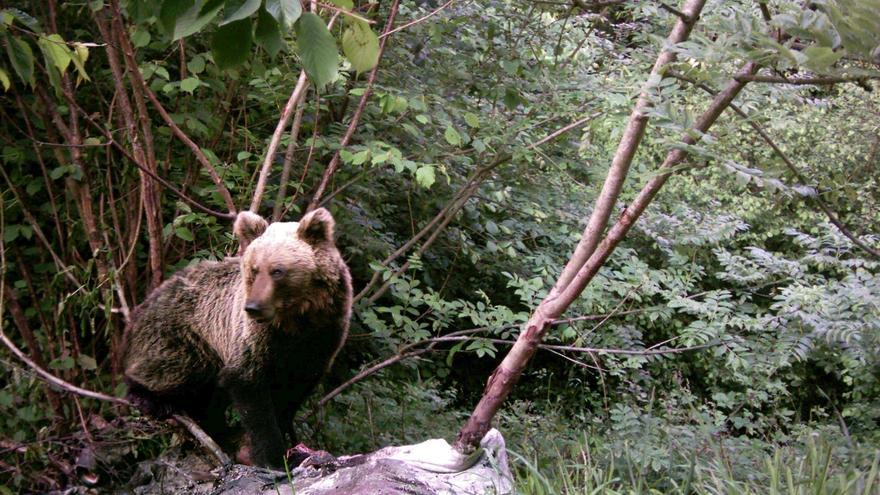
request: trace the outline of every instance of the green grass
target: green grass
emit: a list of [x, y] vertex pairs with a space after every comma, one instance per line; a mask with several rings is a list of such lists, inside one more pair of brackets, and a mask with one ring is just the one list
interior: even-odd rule
[[[730, 458], [737, 455], [748, 457], [749, 453], [719, 448], [707, 453], [677, 453], [677, 458], [689, 458], [688, 465], [679, 464], [657, 469], [636, 465], [626, 447], [617, 455], [595, 456], [586, 441], [582, 442], [580, 450], [572, 455], [556, 450], [553, 455], [540, 460], [536, 453], [528, 456], [510, 449], [511, 462], [516, 474], [517, 492], [526, 495], [576, 494], [591, 495], [673, 494], [814, 495], [880, 495], [880, 450], [875, 448], [870, 464], [862, 466], [854, 465], [839, 453], [840, 448], [829, 443], [817, 435], [809, 435], [801, 445], [770, 447], [772, 452], [752, 461]], [[735, 465], [744, 461], [754, 466], [752, 470]]]

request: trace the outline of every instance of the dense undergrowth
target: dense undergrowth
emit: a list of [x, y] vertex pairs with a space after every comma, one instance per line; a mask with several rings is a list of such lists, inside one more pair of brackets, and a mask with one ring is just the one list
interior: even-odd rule
[[[880, 98], [870, 77], [860, 84], [811, 87], [750, 84], [736, 102], [800, 171], [797, 176], [742, 118], [730, 111], [688, 151], [692, 153], [623, 243], [552, 332], [530, 366], [499, 418], [521, 493], [880, 493], [880, 261], [852, 243], [819, 207], [820, 201], [862, 242], [877, 249], [880, 229]], [[333, 182], [328, 206], [338, 220], [339, 240], [359, 290], [348, 346], [321, 391], [326, 393], [367, 366], [453, 333], [427, 351], [383, 369], [346, 389], [303, 424], [306, 443], [340, 454], [455, 434], [479, 397], [486, 379], [571, 255], [638, 92], [675, 16], [652, 0], [590, 11], [553, 2], [456, 2], [431, 18], [392, 35], [370, 101]], [[7, 58], [0, 65], [13, 83], [0, 97], [3, 172], [4, 332], [53, 373], [77, 385], [122, 396], [117, 359], [124, 322], [118, 308], [142, 301], [154, 275], [147, 238], [158, 234], [162, 277], [193, 262], [235, 252], [228, 222], [191, 207], [166, 189], [159, 191], [158, 233], [148, 234], [139, 171], [84, 118], [95, 119], [130, 149], [117, 108], [118, 93], [104, 52], [90, 44], [86, 72], [75, 93], [84, 145], [77, 160], [55, 142], [70, 140], [53, 127], [53, 118], [70, 119], [73, 106], [51, 86], [52, 68], [35, 69], [44, 86], [22, 84]], [[122, 1], [125, 22], [144, 77], [178, 125], [200, 144], [239, 206], [249, 204], [266, 145], [301, 67], [291, 47], [273, 58], [258, 48], [244, 65], [224, 72], [212, 62], [211, 29], [172, 44], [153, 11]], [[97, 473], [101, 490], [124, 484], [119, 466], [152, 457], [183, 438], [166, 430], [135, 428], [115, 440], [99, 435], [113, 419], [138, 413], [51, 391], [11, 354], [3, 353], [0, 367], [0, 494], [57, 488]], [[825, 7], [804, 11], [799, 2], [767, 1], [773, 17], [768, 29], [757, 1], [710, 2], [672, 71], [718, 89], [744, 59], [759, 60], [775, 74], [876, 71], [869, 54], [847, 41], [845, 58], [827, 59], [826, 38], [878, 41], [869, 14], [880, 12], [876, 2], [815, 2]], [[298, 219], [335, 150], [366, 83], [344, 62], [338, 79], [306, 97], [287, 193], [276, 200], [287, 136], [276, 160], [262, 209]], [[629, 203], [710, 98], [684, 80], [667, 76], [652, 89], [652, 122], [623, 190], [622, 202]], [[153, 146], [159, 174], [200, 202], [223, 211], [223, 197], [192, 154], [152, 111]], [[53, 32], [41, 2], [21, 2], [2, 32], [5, 46], [28, 42], [37, 54], [38, 33]], [[95, 19], [102, 6], [65, 2], [54, 15], [64, 40], [102, 41]], [[381, 262], [451, 205], [457, 205], [436, 236], [427, 235], [402, 257]], [[117, 460], [77, 466], [77, 455], [90, 442], [125, 446]], [[812, 57], [797, 56], [766, 33], [777, 28], [791, 30], [800, 44], [815, 44]], [[422, 17], [440, 4], [404, 1], [399, 15], [406, 20]], [[97, 239], [83, 215], [86, 196], [97, 221]], [[382, 23], [389, 7], [385, 2], [367, 14]], [[588, 116], [582, 123], [544, 143], [554, 131]]]

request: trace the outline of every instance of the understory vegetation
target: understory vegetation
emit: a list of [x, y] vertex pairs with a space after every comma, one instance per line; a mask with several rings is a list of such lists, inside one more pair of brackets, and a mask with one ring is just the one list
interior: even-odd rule
[[[11, 2], [0, 10], [0, 137], [3, 275], [2, 333], [35, 365], [78, 387], [123, 398], [120, 348], [127, 314], [163, 279], [189, 264], [236, 254], [230, 219], [236, 210], [256, 209], [265, 216], [295, 222], [311, 204], [329, 207], [337, 221], [337, 243], [352, 271], [356, 295], [348, 344], [302, 415], [304, 443], [340, 455], [439, 437], [452, 441], [480, 397], [487, 380], [556, 281], [582, 235], [640, 93], [646, 98], [648, 126], [610, 216], [617, 221], [647, 182], [671, 171], [670, 180], [547, 335], [494, 421], [506, 439], [519, 493], [693, 493], [880, 494], [880, 5], [877, 0], [770, 1], [707, 1], [687, 40], [670, 47], [665, 39], [682, 14], [675, 2], [639, 1], [329, 1], [116, 1], [49, 2]], [[83, 483], [106, 491], [126, 485], [133, 464], [189, 440], [169, 425], [147, 425], [136, 410], [51, 387], [6, 347], [0, 354], [0, 493], [45, 491]], [[761, 68], [707, 132], [695, 130], [704, 111], [747, 61]], [[654, 78], [650, 68], [665, 49], [677, 56]], [[670, 170], [659, 167], [674, 149], [688, 154]], [[310, 81], [293, 95], [302, 70]], [[95, 454], [112, 445], [113, 459]]]

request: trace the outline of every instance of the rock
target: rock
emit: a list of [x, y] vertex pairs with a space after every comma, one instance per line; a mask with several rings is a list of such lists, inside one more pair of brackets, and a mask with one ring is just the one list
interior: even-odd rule
[[397, 495], [509, 494], [513, 492], [512, 477], [509, 470], [504, 440], [499, 431], [492, 429], [481, 442], [482, 449], [468, 459], [458, 455], [445, 440], [436, 439], [409, 446], [387, 447], [374, 453], [339, 457], [325, 456], [306, 467], [297, 468], [288, 473], [241, 465], [234, 465], [216, 470], [217, 479], [212, 481], [193, 476], [192, 469], [204, 467], [186, 459], [160, 459], [150, 462], [148, 467], [138, 471], [143, 477], [138, 487], [132, 487], [135, 493], [155, 493], [173, 486], [172, 492], [217, 495], [248, 495], [255, 494], [302, 495]]

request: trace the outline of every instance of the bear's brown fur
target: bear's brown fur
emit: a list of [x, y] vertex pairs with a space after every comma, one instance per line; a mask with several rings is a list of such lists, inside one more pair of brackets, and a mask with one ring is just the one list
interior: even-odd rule
[[213, 434], [225, 426], [225, 402], [231, 400], [252, 443], [250, 455], [255, 465], [278, 466], [282, 464], [285, 433], [294, 445], [293, 415], [337, 355], [346, 338], [351, 311], [352, 293], [350, 274], [333, 241], [334, 219], [323, 207], [304, 216], [301, 221], [269, 224], [255, 213], [240, 212], [233, 229], [241, 244], [243, 256], [218, 262], [202, 262], [178, 272], [150, 294], [134, 313], [126, 334], [124, 364], [130, 399], [147, 413], [161, 417], [177, 411], [191, 414]]

